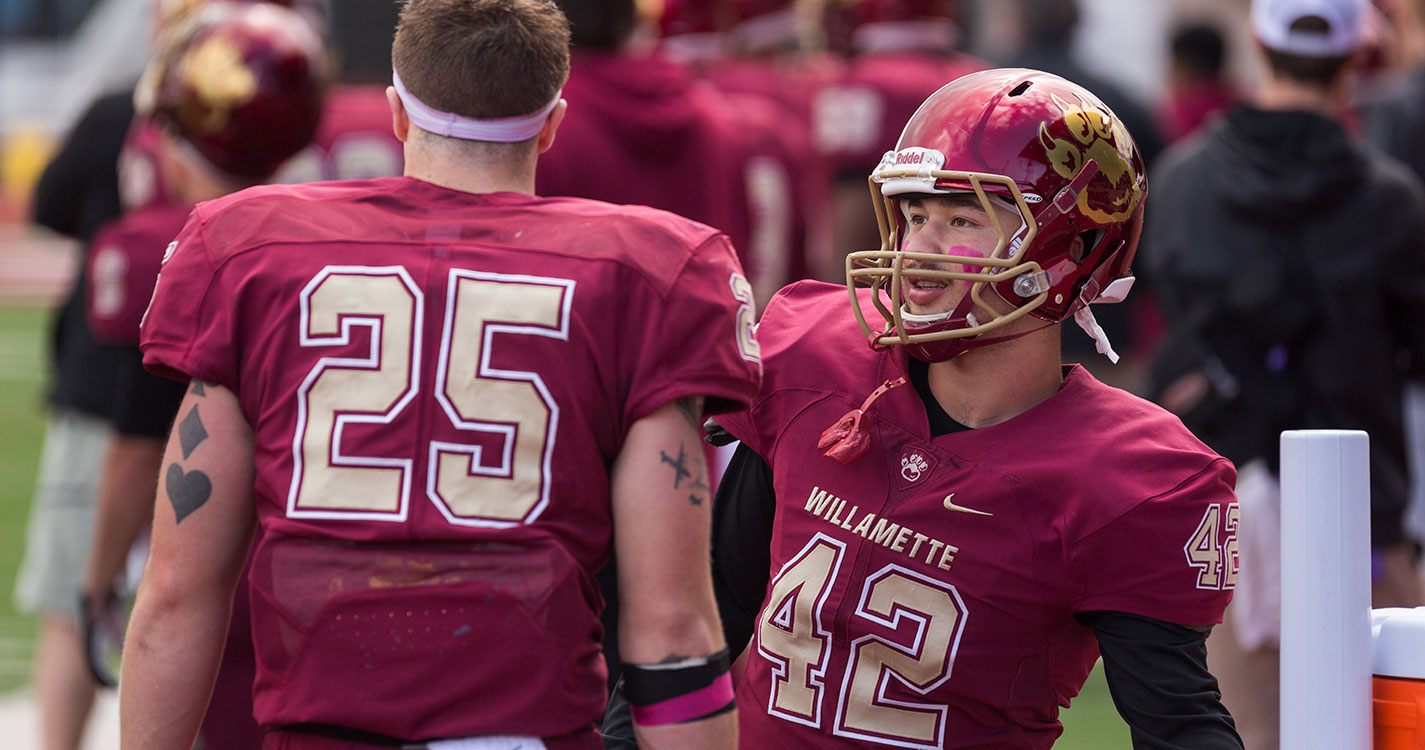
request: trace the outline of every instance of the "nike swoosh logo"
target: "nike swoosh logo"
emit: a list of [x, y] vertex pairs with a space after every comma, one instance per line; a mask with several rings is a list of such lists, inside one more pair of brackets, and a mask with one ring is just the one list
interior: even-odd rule
[[988, 512], [977, 510], [959, 505], [953, 502], [954, 493], [951, 493], [944, 498], [943, 505], [947, 510], [985, 516], [992, 516], [993, 514]]

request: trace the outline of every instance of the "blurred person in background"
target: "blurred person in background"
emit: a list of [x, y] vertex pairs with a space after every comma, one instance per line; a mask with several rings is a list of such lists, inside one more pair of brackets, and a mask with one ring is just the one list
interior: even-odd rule
[[[320, 118], [327, 63], [321, 38], [305, 17], [275, 4], [215, 2], [194, 8], [166, 40], [144, 77], [142, 118], [154, 126], [153, 162], [165, 196], [129, 211], [98, 231], [86, 268], [88, 321], [96, 338], [119, 347], [120, 364], [114, 383], [113, 431], [99, 483], [93, 547], [85, 575], [83, 611], [88, 649], [99, 648], [98, 637], [123, 638], [115, 580], [124, 575], [130, 550], [150, 518], [165, 440], [185, 390], [181, 384], [144, 371], [138, 346], [139, 324], [148, 304], [165, 250], [182, 228], [192, 206], [265, 181], [311, 140]], [[261, 745], [261, 735], [252, 714], [251, 686], [255, 673], [245, 586], [236, 597], [220, 674], [203, 724], [203, 746], [209, 750], [244, 750]], [[94, 654], [89, 655], [97, 678], [111, 687], [116, 679]]]
[[1401, 398], [1406, 379], [1425, 376], [1425, 187], [1403, 164], [1369, 147], [1342, 127], [1342, 117], [1351, 96], [1351, 61], [1363, 46], [1368, 0], [1253, 0], [1251, 29], [1266, 60], [1266, 77], [1248, 105], [1231, 110], [1163, 157], [1149, 201], [1142, 262], [1150, 267], [1170, 331], [1153, 366], [1153, 398], [1179, 415], [1199, 437], [1239, 466], [1241, 574], [1226, 623], [1210, 642], [1211, 662], [1249, 750], [1274, 750], [1278, 743], [1278, 652], [1280, 628], [1279, 433], [1288, 429], [1364, 429], [1370, 438], [1372, 597], [1374, 607], [1421, 605], [1421, 583], [1401, 521], [1409, 490]]
[[1192, 134], [1207, 119], [1237, 104], [1241, 97], [1225, 74], [1226, 43], [1220, 29], [1210, 22], [1189, 22], [1176, 27], [1170, 34], [1166, 100], [1162, 103], [1158, 118], [1163, 136], [1170, 143]]
[[[13, 596], [18, 610], [40, 616], [32, 676], [39, 715], [41, 750], [77, 750], [96, 694], [80, 634], [77, 590], [89, 554], [98, 477], [109, 437], [109, 418], [114, 406], [112, 384], [118, 369], [118, 348], [96, 343], [83, 314], [87, 286], [82, 273], [76, 275], [51, 321], [45, 434], [26, 534], [24, 552]], [[127, 129], [134, 116], [131, 91], [102, 95], [87, 108], [37, 182], [31, 203], [33, 222], [79, 241], [81, 264], [87, 256], [96, 230], [121, 212], [117, 163]]]
[[283, 167], [272, 180], [283, 184], [326, 180], [363, 179], [400, 175], [403, 168], [403, 146], [393, 133], [385, 91], [391, 80], [390, 40], [393, 36], [400, 5], [396, 0], [341, 0], [326, 4], [326, 31], [335, 69], [335, 83], [327, 88], [321, 124], [312, 143]]
[[831, 4], [830, 23], [843, 42], [848, 61], [843, 74], [816, 91], [813, 107], [813, 131], [816, 145], [834, 173], [835, 258], [816, 278], [836, 282], [845, 276], [844, 259], [847, 253], [876, 247], [880, 235], [872, 214], [863, 210], [868, 190], [865, 168], [893, 148], [905, 123], [929, 95], [962, 75], [987, 68], [987, 64], [959, 51], [958, 0], [854, 0]]
[[[1425, 120], [1425, 3], [1420, 0], [1393, 0], [1381, 4], [1390, 23], [1389, 31], [1392, 43], [1387, 46], [1394, 52], [1391, 69], [1382, 75], [1361, 105], [1362, 136], [1370, 143], [1405, 163], [1421, 180], [1425, 181]], [[1406, 421], [1411, 479], [1411, 498], [1404, 517], [1405, 528], [1417, 545], [1425, 542], [1425, 386], [1413, 381], [1406, 384]]]
[[557, 139], [538, 165], [536, 188], [539, 195], [589, 198], [615, 203], [654, 206], [712, 226], [728, 234], [739, 253], [747, 253], [751, 229], [743, 167], [748, 155], [731, 102], [714, 89], [698, 82], [685, 66], [633, 42], [639, 20], [634, 0], [558, 0], [571, 24], [572, 44], [571, 69], [564, 96], [572, 104]]

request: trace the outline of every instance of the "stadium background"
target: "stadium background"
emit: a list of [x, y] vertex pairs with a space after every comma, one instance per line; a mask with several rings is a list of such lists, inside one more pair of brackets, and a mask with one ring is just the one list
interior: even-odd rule
[[[131, 84], [144, 64], [152, 0], [0, 0], [0, 745], [17, 749], [36, 746], [36, 721], [27, 688], [35, 627], [33, 619], [15, 612], [10, 591], [23, 549], [25, 525], [42, 435], [45, 338], [52, 304], [60, 297], [73, 271], [75, 250], [71, 243], [26, 224], [29, 189], [66, 131], [93, 97]], [[1074, 52], [1086, 67], [1124, 87], [1151, 109], [1162, 95], [1168, 33], [1175, 23], [1191, 19], [1213, 20], [1228, 35], [1230, 76], [1245, 88], [1257, 75], [1245, 30], [1248, 0], [1080, 0], [1082, 19], [1075, 38]], [[1126, 728], [1116, 714], [1098, 670], [1064, 717], [1066, 731], [1057, 750], [1126, 750], [1130, 745]], [[1006, 56], [1020, 41], [1005, 0], [961, 0], [966, 51], [991, 61]], [[99, 701], [86, 748], [117, 748], [117, 706], [111, 692]]]

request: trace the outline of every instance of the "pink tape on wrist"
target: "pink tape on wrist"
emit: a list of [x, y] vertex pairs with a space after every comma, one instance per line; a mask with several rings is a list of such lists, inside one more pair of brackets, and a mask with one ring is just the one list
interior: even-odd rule
[[632, 713], [636, 723], [643, 726], [654, 726], [679, 723], [699, 718], [710, 714], [727, 705], [734, 697], [730, 674], [724, 673], [706, 687], [681, 696], [646, 706], [632, 705]]

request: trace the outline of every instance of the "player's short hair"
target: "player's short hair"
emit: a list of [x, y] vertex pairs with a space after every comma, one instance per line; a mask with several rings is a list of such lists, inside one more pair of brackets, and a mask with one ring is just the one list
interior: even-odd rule
[[[1332, 85], [1346, 69], [1350, 56], [1315, 57], [1288, 53], [1265, 47], [1266, 62], [1275, 75], [1300, 82], [1324, 87]], [[1330, 32], [1329, 22], [1320, 16], [1308, 15], [1295, 20], [1290, 26], [1291, 32], [1319, 34], [1324, 37]]]
[[470, 118], [489, 119], [528, 115], [547, 105], [564, 84], [569, 72], [570, 28], [565, 16], [551, 0], [407, 0], [401, 12], [392, 49], [392, 62], [408, 91], [430, 107]]

